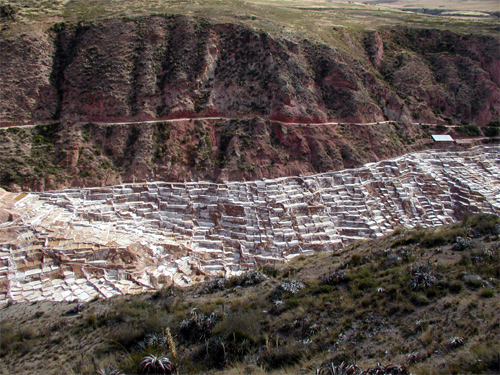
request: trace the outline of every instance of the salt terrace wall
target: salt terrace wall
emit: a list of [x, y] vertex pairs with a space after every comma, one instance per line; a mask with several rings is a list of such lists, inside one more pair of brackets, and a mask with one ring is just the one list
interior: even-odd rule
[[205, 183], [168, 183], [160, 182], [47, 192], [19, 196], [16, 207], [23, 215], [15, 223], [2, 224], [2, 231], [14, 226], [22, 228], [21, 235], [13, 242], [0, 244], [0, 301], [75, 300], [88, 300], [96, 296], [109, 297], [118, 294], [136, 293], [172, 284], [185, 285], [204, 280], [211, 275], [229, 275], [241, 273], [264, 263], [282, 262], [298, 254], [308, 254], [316, 251], [340, 249], [346, 243], [358, 239], [379, 237], [398, 226], [433, 226], [451, 222], [461, 211], [498, 213], [500, 209], [500, 147], [477, 147], [461, 152], [431, 151], [409, 154], [395, 159], [370, 164], [361, 168], [308, 176], [223, 184]]

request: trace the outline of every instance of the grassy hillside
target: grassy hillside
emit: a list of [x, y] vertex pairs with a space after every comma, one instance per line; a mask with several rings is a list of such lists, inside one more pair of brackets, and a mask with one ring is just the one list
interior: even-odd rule
[[339, 253], [319, 253], [310, 257], [299, 256], [288, 264], [263, 266], [260, 270], [227, 280], [217, 279], [186, 289], [169, 288], [156, 293], [93, 301], [86, 304], [45, 302], [41, 303], [8, 305], [1, 308], [1, 369], [4, 373], [43, 374], [91, 374], [100, 369], [119, 369], [126, 374], [145, 373], [139, 363], [149, 354], [167, 356], [180, 374], [210, 373], [215, 374], [313, 374], [323, 364], [322, 373], [329, 374], [342, 364], [355, 364], [362, 370], [373, 369], [378, 363], [402, 365], [414, 374], [499, 373], [500, 317], [498, 313], [500, 245], [500, 218], [491, 214], [466, 218], [453, 225], [431, 229], [400, 229], [383, 238], [353, 244]]
[[[475, 32], [493, 34], [498, 33], [498, 18], [493, 16], [489, 17], [440, 17], [403, 11], [378, 4], [332, 1], [272, 1], [268, 0], [238, 1], [203, 0], [199, 1], [173, 0], [138, 1], [134, 0], [123, 0], [118, 2], [110, 0], [75, 0], [71, 1], [55, 0], [38, 1], [32, 0], [20, 0], [16, 1], [2, 1], [2, 20], [4, 24], [2, 29], [4, 33], [17, 32], [22, 29], [37, 28], [41, 25], [61, 21], [70, 22], [74, 21], [103, 19], [126, 16], [131, 17], [144, 16], [152, 14], [179, 14], [202, 17], [219, 22], [236, 22], [253, 26], [268, 32], [277, 32], [281, 34], [294, 33], [305, 33], [310, 37], [317, 37], [327, 44], [339, 39], [338, 30], [344, 27], [362, 30], [381, 26], [404, 25], [419, 27], [444, 29], [466, 33]], [[495, 8], [488, 2], [484, 2], [483, 11], [491, 11]], [[455, 3], [448, 3], [446, 7], [463, 9]], [[411, 7], [416, 7], [416, 3], [410, 3]]]

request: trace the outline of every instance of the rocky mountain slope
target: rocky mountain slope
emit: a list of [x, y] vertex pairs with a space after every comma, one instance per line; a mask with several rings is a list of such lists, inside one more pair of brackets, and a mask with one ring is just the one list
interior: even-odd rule
[[[486, 34], [467, 35], [439, 29], [380, 26], [375, 31], [344, 27], [330, 27], [327, 40], [300, 32], [266, 31], [251, 24], [252, 18], [223, 22], [217, 19], [175, 15], [122, 16], [90, 20], [36, 23], [29, 27], [20, 21], [19, 13], [9, 14], [3, 6], [2, 21], [0, 85], [0, 123], [6, 126], [34, 123], [50, 124], [33, 128], [2, 130], [0, 185], [9, 189], [58, 189], [70, 186], [94, 186], [157, 179], [179, 181], [195, 179], [238, 180], [321, 172], [353, 167], [430, 146], [429, 132], [443, 132], [416, 123], [495, 125], [500, 115], [500, 48], [495, 38]], [[498, 129], [488, 127], [474, 135], [498, 135]], [[343, 123], [326, 126], [306, 125], [326, 122]], [[359, 127], [350, 124], [368, 122], [374, 125]]]
[[414, 29], [402, 27], [374, 31], [338, 30], [339, 42], [334, 45], [323, 44], [296, 34], [285, 38], [247, 26], [184, 16], [151, 16], [53, 24], [50, 28], [2, 38], [0, 48], [2, 52], [0, 120], [5, 124], [35, 121], [113, 121], [215, 116], [239, 118], [258, 115], [273, 120], [300, 122], [340, 121], [345, 122], [367, 122], [388, 120], [420, 122], [460, 122], [484, 125], [498, 118], [500, 105], [500, 48], [495, 37], [456, 34], [448, 31]]
[[427, 130], [419, 126], [392, 123], [368, 126], [359, 126], [346, 124], [323, 126], [291, 125], [256, 117], [251, 119], [161, 121], [156, 123], [116, 124], [99, 124], [65, 125], [57, 123], [29, 128], [18, 128], [0, 129], [0, 138], [3, 144], [0, 150], [0, 157], [3, 167], [0, 171], [0, 184], [9, 190], [36, 190], [59, 189], [72, 186], [102, 186], [120, 183], [159, 180], [169, 181], [210, 180], [221, 182], [227, 180], [244, 180], [286, 176], [356, 167], [370, 161], [375, 161], [399, 155], [409, 150], [420, 149], [431, 143]]

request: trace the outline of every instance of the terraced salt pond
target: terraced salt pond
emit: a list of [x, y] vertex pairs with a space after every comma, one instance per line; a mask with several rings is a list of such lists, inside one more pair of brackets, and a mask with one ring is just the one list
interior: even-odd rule
[[500, 213], [500, 146], [483, 146], [463, 151], [428, 151], [409, 154], [390, 160], [369, 164], [361, 168], [306, 176], [247, 182], [213, 183], [175, 183], [157, 182], [26, 194], [18, 197], [16, 208], [23, 216], [15, 222], [0, 225], [0, 230], [21, 229], [21, 234], [15, 241], [0, 244], [0, 301], [79, 300], [85, 301], [98, 296], [107, 298], [117, 294], [130, 294], [158, 288], [166, 284], [188, 285], [215, 275], [228, 276], [246, 271], [264, 263], [282, 262], [299, 254], [307, 254], [317, 251], [341, 249], [345, 244], [356, 239], [379, 237], [398, 226], [434, 226], [452, 222], [461, 211]]

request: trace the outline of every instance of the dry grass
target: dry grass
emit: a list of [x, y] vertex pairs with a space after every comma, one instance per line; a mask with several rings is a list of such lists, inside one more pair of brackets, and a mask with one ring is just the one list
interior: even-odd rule
[[[283, 34], [293, 34], [300, 33], [327, 43], [342, 41], [342, 27], [360, 30], [395, 25], [406, 25], [418, 27], [432, 27], [463, 32], [496, 33], [498, 29], [492, 30], [498, 26], [498, 18], [486, 17], [468, 17], [464, 20], [454, 17], [432, 16], [401, 11], [397, 8], [413, 7], [413, 3], [405, 3], [375, 4], [338, 1], [273, 1], [267, 0], [239, 1], [202, 0], [197, 2], [178, 0], [154, 0], [150, 1], [124, 0], [118, 2], [109, 0], [79, 0], [73, 1], [51, 0], [40, 2], [29, 0], [20, 0], [13, 3], [17, 10], [17, 26], [11, 25], [10, 31], [4, 30], [4, 34], [38, 27], [36, 21], [46, 25], [59, 21], [73, 21], [119, 17], [137, 17], [153, 14], [181, 14], [208, 18], [216, 22], [226, 22], [243, 23], [265, 31]], [[482, 1], [471, 10], [492, 11], [495, 1]], [[446, 6], [452, 10], [463, 10], [464, 6], [470, 7], [470, 1], [460, 7], [458, 1]], [[427, 8], [425, 1], [419, 6], [415, 4], [415, 8]]]

